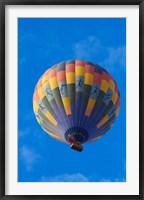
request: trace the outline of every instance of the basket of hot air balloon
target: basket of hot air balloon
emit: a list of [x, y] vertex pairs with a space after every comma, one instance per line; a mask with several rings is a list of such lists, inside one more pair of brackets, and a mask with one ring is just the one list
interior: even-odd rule
[[103, 68], [96, 64], [87, 61], [79, 60], [70, 60], [68, 61], [62, 62], [55, 65], [50, 68], [42, 75], [37, 84], [34, 91], [33, 98], [33, 107], [36, 118], [38, 122], [41, 126], [49, 135], [58, 140], [65, 143], [69, 144], [72, 149], [79, 151], [83, 151], [83, 144], [89, 143], [94, 141], [98, 139], [110, 129], [111, 129], [119, 112], [120, 106], [120, 96], [117, 85], [115, 81], [111, 75]]

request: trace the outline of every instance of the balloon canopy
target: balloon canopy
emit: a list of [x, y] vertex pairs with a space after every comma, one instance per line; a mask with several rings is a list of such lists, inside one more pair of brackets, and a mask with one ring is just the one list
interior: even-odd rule
[[86, 61], [80, 60], [71, 60], [62, 62], [55, 65], [50, 68], [42, 75], [37, 84], [33, 96], [33, 107], [36, 118], [41, 127], [51, 136], [56, 139], [62, 142], [70, 144], [71, 148], [80, 151], [83, 149], [82, 144], [93, 142], [99, 138], [104, 134], [111, 128], [114, 123], [119, 111], [120, 107], [120, 96], [117, 85], [115, 81], [112, 77], [105, 69], [101, 67], [96, 64]]

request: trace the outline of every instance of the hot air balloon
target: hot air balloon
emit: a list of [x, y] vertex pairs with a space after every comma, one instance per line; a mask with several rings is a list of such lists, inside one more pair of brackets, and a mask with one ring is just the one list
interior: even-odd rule
[[96, 64], [87, 61], [79, 60], [69, 60], [57, 64], [48, 69], [40, 78], [35, 88], [33, 96], [33, 107], [36, 118], [41, 127], [51, 136], [55, 139], [70, 145], [71, 148], [78, 151], [83, 151], [83, 145], [97, 140], [103, 135], [110, 129], [111, 129], [116, 119], [119, 112], [120, 106], [120, 95], [117, 84], [110, 74], [103, 68]]

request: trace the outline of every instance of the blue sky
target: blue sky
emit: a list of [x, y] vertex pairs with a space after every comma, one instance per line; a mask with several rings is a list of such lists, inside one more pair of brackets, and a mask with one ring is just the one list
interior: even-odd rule
[[[19, 18], [18, 21], [18, 182], [35, 182], [72, 181], [109, 182], [121, 182], [126, 181], [126, 22], [125, 18], [80, 18], [64, 18], [66, 19], [54, 18], [49, 19], [43, 18]], [[32, 98], [35, 85], [42, 74], [51, 66], [59, 62], [72, 59], [79, 59], [88, 60], [98, 64], [105, 68], [113, 77], [117, 82], [121, 96], [121, 108], [117, 119], [112, 129], [97, 141], [84, 146], [84, 150], [80, 153], [70, 149], [68, 145], [64, 144], [53, 139], [45, 133], [37, 122], [33, 113]]]

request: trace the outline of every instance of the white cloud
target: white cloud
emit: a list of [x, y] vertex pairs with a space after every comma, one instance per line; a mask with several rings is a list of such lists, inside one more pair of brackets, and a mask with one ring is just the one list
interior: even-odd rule
[[112, 179], [108, 178], [103, 178], [98, 181], [100, 182], [125, 182], [126, 181], [125, 178], [116, 178]]
[[116, 177], [115, 182], [126, 182], [126, 179], [124, 178], [117, 178]]
[[126, 64], [126, 48], [123, 46], [115, 48], [108, 48], [106, 49], [108, 54], [107, 58], [105, 58], [105, 60], [101, 62], [101, 66], [102, 65], [107, 68], [110, 69], [120, 69], [125, 68]]
[[59, 175], [52, 177], [50, 177], [42, 176], [40, 180], [42, 182], [89, 182], [89, 178], [80, 173], [70, 174], [64, 173], [66, 174]]
[[[36, 132], [36, 129], [35, 131], [34, 126], [33, 128], [31, 122], [34, 118], [35, 120], [35, 116], [33, 112], [29, 112], [24, 115], [20, 115], [19, 117], [23, 119], [24, 123], [27, 124], [27, 126], [25, 126], [22, 130], [21, 127], [18, 131], [18, 135], [19, 139], [24, 137], [25, 136], [26, 136], [34, 132]], [[29, 122], [30, 124], [30, 126], [28, 126]]]
[[39, 154], [35, 152], [31, 149], [25, 146], [21, 147], [21, 148], [19, 152], [19, 157], [25, 164], [27, 171], [31, 171], [33, 168], [33, 166], [36, 162], [37, 164], [38, 159], [40, 158]]
[[81, 40], [81, 41], [74, 44], [73, 47], [74, 54], [76, 58], [83, 59], [91, 59], [92, 56], [96, 56], [96, 52], [97, 54], [101, 48], [101, 44], [99, 40], [94, 36], [90, 36], [84, 40]]
[[[73, 50], [74, 54], [77, 59], [91, 60], [95, 60], [97, 59], [98, 64], [110, 71], [119, 69], [117, 70], [125, 69], [126, 63], [126, 48], [125, 46], [113, 47], [104, 46], [100, 41], [99, 39], [94, 36], [90, 36], [83, 40], [82, 40], [78, 42], [73, 45]], [[104, 60], [99, 60], [102, 59]], [[101, 56], [102, 55], [104, 56]]]
[[95, 176], [92, 175], [92, 176], [87, 177], [84, 175], [80, 173], [70, 174], [65, 173], [65, 174], [58, 175], [53, 177], [42, 176], [40, 180], [40, 182], [124, 182], [126, 181], [125, 178], [116, 178], [112, 179], [108, 178], [102, 178], [100, 179]]
[[98, 182], [112, 182], [112, 180], [111, 179], [103, 178]]
[[26, 113], [24, 117], [23, 115], [24, 120], [29, 121], [30, 121], [35, 118], [34, 112], [32, 111], [27, 113]]

